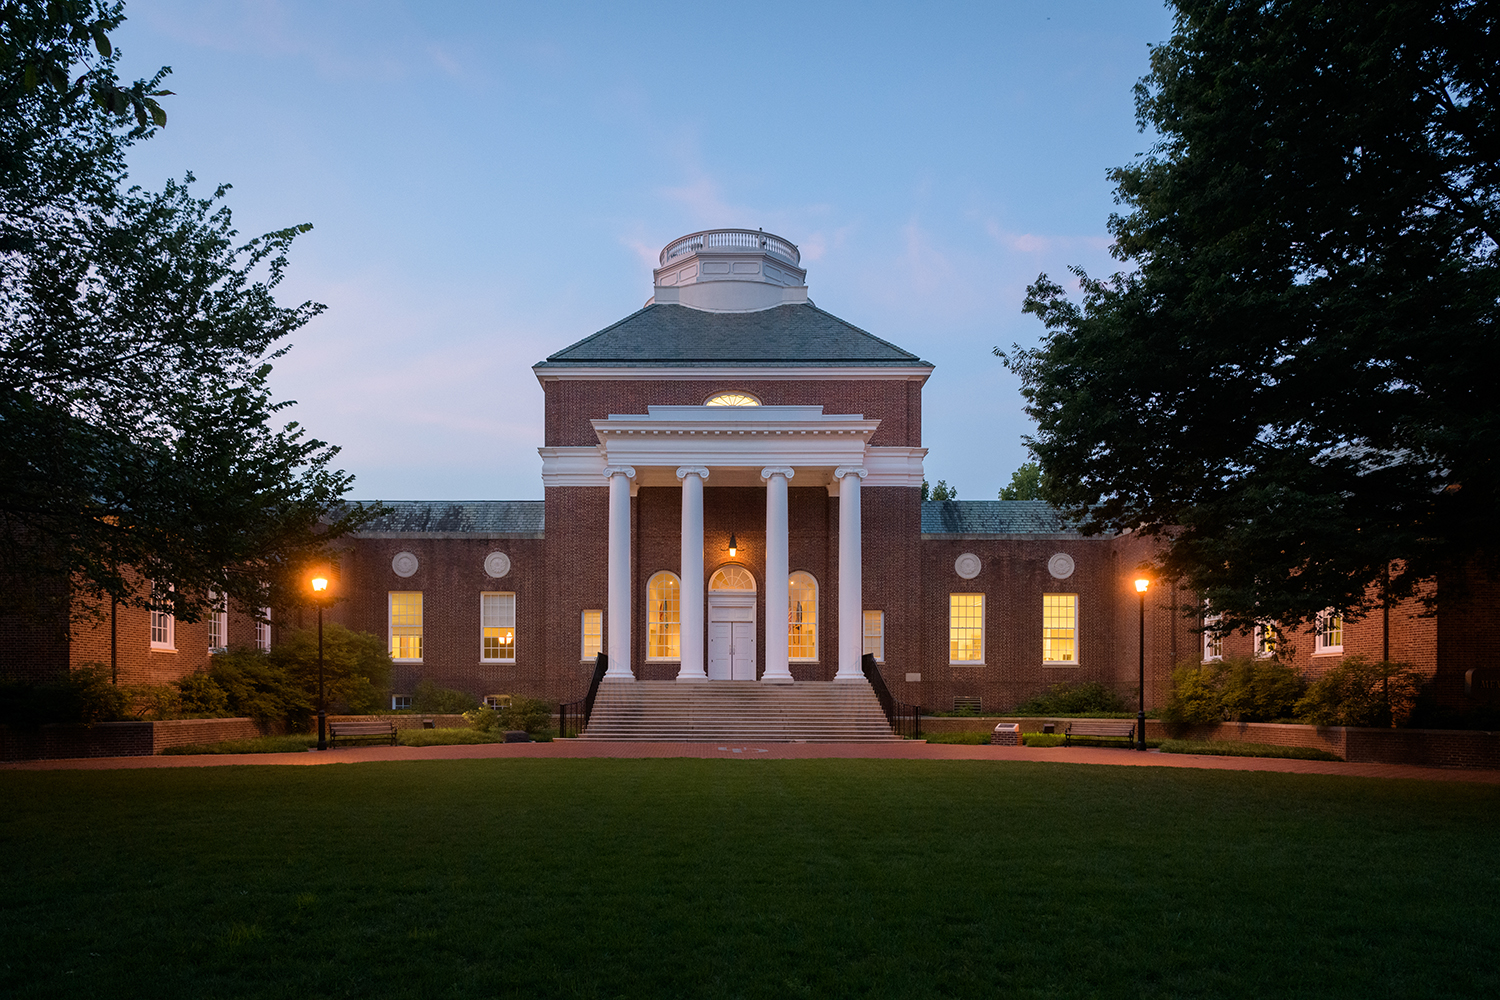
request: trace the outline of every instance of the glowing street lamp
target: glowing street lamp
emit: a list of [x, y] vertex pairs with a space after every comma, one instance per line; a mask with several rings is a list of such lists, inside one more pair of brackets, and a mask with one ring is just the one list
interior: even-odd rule
[[318, 750], [322, 751], [327, 749], [324, 673], [323, 623], [323, 607], [324, 599], [329, 583], [325, 576], [315, 576], [310, 582], [317, 601], [318, 613], [318, 672], [319, 688], [318, 711]]
[[1139, 705], [1137, 721], [1137, 751], [1146, 751], [1144, 729], [1145, 725], [1144, 702], [1144, 619], [1145, 597], [1150, 583], [1149, 579], [1139, 578], [1134, 581], [1139, 598]]

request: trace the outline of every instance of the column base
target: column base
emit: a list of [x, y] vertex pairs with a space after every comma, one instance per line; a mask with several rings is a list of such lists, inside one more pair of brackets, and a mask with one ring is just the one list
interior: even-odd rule
[[784, 674], [772, 674], [768, 673], [763, 675], [760, 679], [762, 683], [785, 684], [790, 684], [795, 683], [795, 679], [790, 673]]
[[855, 674], [847, 674], [841, 671], [832, 679], [836, 682], [868, 682], [862, 672]]
[[676, 682], [691, 683], [706, 683], [708, 680], [706, 673], [699, 674], [691, 673], [680, 673], [676, 678]]
[[623, 669], [617, 672], [614, 668], [608, 668], [601, 681], [627, 681], [634, 682], [636, 679], [633, 673], [627, 669]]

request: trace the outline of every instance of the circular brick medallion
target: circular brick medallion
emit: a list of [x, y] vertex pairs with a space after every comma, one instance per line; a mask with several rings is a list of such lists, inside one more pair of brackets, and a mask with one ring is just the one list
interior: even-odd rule
[[1052, 577], [1059, 580], [1068, 579], [1075, 571], [1075, 562], [1070, 555], [1063, 553], [1057, 553], [1050, 557], [1047, 564], [1048, 570]]
[[391, 563], [392, 571], [398, 576], [404, 578], [410, 577], [416, 573], [419, 567], [419, 561], [413, 553], [403, 551], [394, 556]]
[[973, 579], [981, 572], [982, 563], [979, 557], [972, 553], [964, 553], [955, 560], [954, 567], [956, 574], [964, 579]]
[[502, 578], [510, 571], [512, 564], [507, 554], [496, 551], [488, 554], [484, 561], [484, 571], [492, 578]]

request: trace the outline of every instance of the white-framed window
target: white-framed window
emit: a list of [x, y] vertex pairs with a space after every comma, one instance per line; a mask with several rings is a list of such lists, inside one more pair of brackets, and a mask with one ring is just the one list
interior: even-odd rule
[[412, 697], [409, 695], [392, 695], [392, 710], [410, 710], [412, 706]]
[[653, 575], [648, 582], [647, 611], [647, 659], [659, 661], [680, 661], [680, 581], [676, 575], [668, 571], [662, 571]]
[[864, 610], [863, 615], [863, 653], [873, 655], [877, 662], [884, 662], [884, 611], [876, 611]]
[[954, 593], [950, 595], [950, 626], [949, 631], [950, 663], [968, 665], [983, 665], [985, 653], [984, 630], [984, 594]]
[[582, 611], [581, 634], [581, 660], [591, 662], [603, 651], [604, 627], [604, 615], [602, 609], [590, 609]]
[[486, 662], [516, 662], [516, 610], [515, 593], [488, 592], [481, 594], [481, 661]]
[[705, 401], [705, 406], [761, 406], [760, 400], [751, 394], [737, 391], [728, 391], [714, 394]]
[[811, 573], [798, 571], [790, 574], [788, 581], [788, 611], [787, 620], [789, 659], [794, 662], [816, 661], [818, 657], [818, 583]]
[[261, 608], [261, 620], [256, 621], [255, 640], [256, 648], [262, 651], [269, 651], [271, 647], [271, 618], [272, 608]]
[[1314, 654], [1326, 654], [1343, 653], [1343, 643], [1344, 621], [1340, 613], [1329, 610], [1319, 614], [1316, 619], [1315, 628], [1315, 643]]
[[1216, 629], [1222, 619], [1222, 615], [1212, 613], [1205, 604], [1202, 622], [1204, 630], [1201, 634], [1202, 658], [1203, 663], [1221, 661], [1223, 649], [1223, 634]]
[[171, 610], [170, 599], [171, 587], [159, 586], [153, 589], [153, 606], [150, 611], [149, 628], [150, 649], [175, 652], [175, 618]]
[[389, 636], [391, 658], [398, 661], [417, 662], [422, 661], [423, 627], [423, 591], [409, 592], [388, 592]]
[[1258, 659], [1268, 659], [1277, 657], [1280, 641], [1280, 632], [1275, 625], [1267, 622], [1256, 625], [1253, 630], [1254, 656]]
[[483, 706], [492, 710], [497, 711], [509, 706], [511, 700], [509, 695], [486, 695], [483, 699]]
[[1043, 594], [1043, 664], [1074, 665], [1078, 664], [1078, 603], [1076, 594]]
[[227, 641], [228, 633], [227, 595], [210, 592], [211, 610], [208, 620], [209, 630], [209, 653], [223, 651], [228, 645]]

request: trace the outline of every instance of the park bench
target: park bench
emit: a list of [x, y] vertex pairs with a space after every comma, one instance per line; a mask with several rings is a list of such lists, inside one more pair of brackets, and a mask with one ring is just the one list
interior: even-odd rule
[[1130, 720], [1074, 720], [1069, 722], [1065, 730], [1064, 746], [1070, 745], [1070, 740], [1076, 737], [1097, 738], [1125, 738], [1127, 743], [1132, 742], [1135, 734], [1135, 723]]
[[397, 745], [397, 728], [394, 720], [335, 721], [327, 723], [330, 733], [329, 746], [335, 746], [338, 740], [373, 740], [388, 741], [391, 746]]

